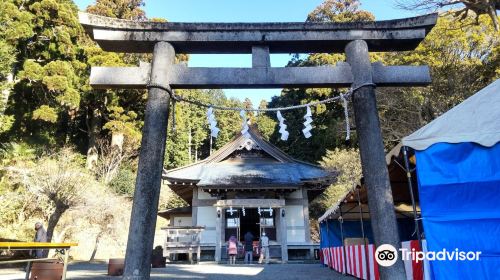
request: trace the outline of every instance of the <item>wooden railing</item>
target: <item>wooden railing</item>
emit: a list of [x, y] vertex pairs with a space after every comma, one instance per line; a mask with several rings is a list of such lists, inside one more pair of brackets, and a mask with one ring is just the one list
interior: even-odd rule
[[161, 228], [166, 231], [166, 235], [164, 245], [164, 256], [168, 256], [171, 254], [185, 253], [188, 254], [189, 260], [193, 264], [193, 259], [192, 255], [196, 252], [197, 256], [197, 262], [199, 263], [201, 255], [201, 250], [200, 246], [201, 240], [201, 234], [205, 227], [192, 227], [173, 226]]

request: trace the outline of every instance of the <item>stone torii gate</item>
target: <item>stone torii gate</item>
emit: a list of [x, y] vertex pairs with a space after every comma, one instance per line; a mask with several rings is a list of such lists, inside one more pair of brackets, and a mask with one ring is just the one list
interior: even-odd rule
[[[167, 132], [167, 123], [171, 89], [216, 88], [349, 87], [358, 88], [352, 95], [364, 177], [368, 188], [368, 199], [373, 222], [372, 227], [376, 245], [390, 244], [399, 249], [400, 243], [393, 206], [393, 202], [379, 122], [374, 85], [382, 87], [409, 86], [423, 86], [431, 83], [428, 66], [385, 66], [379, 63], [370, 63], [369, 52], [406, 51], [415, 49], [436, 23], [437, 14], [405, 19], [374, 22], [332, 23], [179, 23], [135, 22], [80, 13], [80, 21], [92, 38], [106, 51], [133, 53], [153, 53], [152, 64], [142, 64], [138, 67], [92, 67], [90, 82], [94, 88], [149, 88], [139, 163], [126, 254], [124, 279], [150, 279], [151, 258]], [[252, 68], [195, 68], [175, 63], [175, 53], [199, 54], [228, 53], [252, 53]], [[345, 52], [348, 63], [340, 63], [335, 66], [307, 67], [270, 67], [270, 53], [320, 53]], [[405, 279], [403, 263], [399, 260], [394, 266], [380, 269], [381, 279]]]

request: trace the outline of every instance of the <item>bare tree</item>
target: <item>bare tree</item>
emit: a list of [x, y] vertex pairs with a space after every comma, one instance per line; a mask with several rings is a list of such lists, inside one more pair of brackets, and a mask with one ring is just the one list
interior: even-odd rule
[[100, 139], [97, 141], [97, 145], [99, 152], [99, 158], [95, 167], [95, 172], [98, 179], [102, 181], [106, 185], [110, 183], [116, 175], [121, 164], [137, 156], [137, 151], [130, 145], [126, 144], [120, 147], [112, 143], [108, 140], [104, 139]]
[[108, 193], [101, 189], [94, 193], [100, 194], [98, 198], [91, 194], [86, 196], [85, 216], [90, 224], [91, 224], [97, 228], [97, 232], [95, 238], [94, 247], [89, 261], [94, 260], [102, 237], [106, 236], [114, 239], [116, 229], [114, 225], [116, 223], [117, 215], [120, 215], [123, 210], [120, 206], [125, 203], [119, 198]]
[[53, 239], [54, 230], [63, 214], [69, 209], [76, 206], [81, 203], [82, 199], [81, 193], [91, 184], [96, 181], [90, 175], [86, 173], [83, 167], [83, 160], [79, 156], [70, 149], [64, 148], [58, 153], [51, 155], [42, 157], [36, 160], [34, 165], [23, 165], [11, 166], [7, 168], [10, 178], [17, 183], [27, 188], [35, 200], [31, 202], [37, 205], [48, 219], [47, 232], [47, 238], [49, 242]]
[[500, 10], [500, 0], [398, 0], [396, 5], [401, 8], [409, 10], [421, 10], [430, 11], [444, 8], [453, 9], [457, 9], [450, 11], [461, 20], [465, 20], [471, 11], [476, 14], [476, 22], [478, 23], [480, 15], [488, 15], [492, 19], [495, 30], [499, 31], [499, 24], [497, 16], [497, 10]]

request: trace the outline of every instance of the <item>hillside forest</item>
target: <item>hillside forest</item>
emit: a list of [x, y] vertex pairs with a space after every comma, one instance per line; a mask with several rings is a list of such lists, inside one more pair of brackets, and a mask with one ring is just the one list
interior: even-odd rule
[[[29, 241], [33, 239], [35, 221], [43, 222], [52, 241], [80, 241], [75, 257], [83, 259], [105, 258], [122, 254], [125, 246], [138, 161], [147, 92], [143, 90], [103, 90], [90, 88], [89, 75], [91, 66], [137, 66], [140, 61], [150, 62], [152, 55], [111, 53], [102, 51], [86, 34], [78, 21], [78, 8], [72, 0], [2, 0], [0, 4], [0, 222], [0, 239]], [[437, 25], [415, 51], [371, 54], [371, 59], [389, 65], [430, 65], [432, 85], [419, 88], [377, 88], [377, 96], [384, 143], [387, 152], [404, 137], [445, 112], [496, 79], [500, 78], [500, 32], [495, 29], [499, 18], [494, 14], [458, 13], [451, 9], [440, 13]], [[349, 141], [345, 140], [344, 108], [336, 102], [313, 107], [313, 137], [306, 139], [302, 134], [304, 112], [295, 110], [283, 112], [290, 134], [288, 141], [281, 141], [275, 114], [249, 114], [250, 121], [257, 126], [263, 137], [293, 157], [338, 171], [339, 179], [310, 205], [311, 217], [313, 221], [360, 180], [361, 170], [355, 128]], [[164, 167], [170, 169], [201, 160], [236, 136], [241, 129], [241, 119], [236, 111], [215, 111], [220, 131], [218, 138], [210, 139], [205, 109], [177, 101], [175, 108], [175, 123], [170, 115]], [[271, 100], [253, 104], [248, 98], [242, 101], [226, 97], [224, 91], [217, 89], [175, 91], [178, 95], [203, 102], [231, 107], [261, 108], [296, 105], [317, 101], [343, 93], [345, 89], [286, 88]], [[304, 21], [314, 22], [374, 21], [374, 15], [362, 9], [358, 0], [327, 0], [308, 14]], [[141, 21], [165, 21], [169, 19], [149, 18], [144, 9], [145, 0], [96, 0], [85, 12], [109, 17]], [[333, 65], [346, 59], [342, 54], [315, 53], [306, 55], [293, 55], [287, 66]], [[162, 190], [159, 209], [166, 209], [187, 205], [165, 186]], [[188, 63], [189, 55], [178, 54], [176, 63]]]

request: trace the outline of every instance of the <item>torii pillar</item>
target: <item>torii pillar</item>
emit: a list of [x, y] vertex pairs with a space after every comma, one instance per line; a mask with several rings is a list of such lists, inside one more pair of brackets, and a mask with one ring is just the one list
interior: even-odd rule
[[[377, 107], [375, 90], [373, 86], [363, 86], [355, 91], [352, 96], [355, 116], [356, 130], [358, 137], [362, 167], [365, 183], [368, 187], [368, 200], [370, 212], [371, 226], [376, 245], [389, 244], [397, 248], [401, 247], [397, 226], [392, 193], [383, 144]], [[370, 59], [366, 42], [362, 40], [356, 40], [348, 43], [345, 50], [347, 61], [350, 65], [354, 80], [352, 88], [373, 83]], [[380, 266], [380, 279], [404, 279], [405, 273], [403, 262], [399, 259], [390, 269]]]
[[[158, 88], [150, 88], [148, 94], [138, 167], [127, 246], [125, 262], [124, 279], [136, 280], [149, 279], [151, 268], [151, 262], [159, 199], [167, 133], [169, 111], [170, 95], [166, 90]], [[152, 64], [150, 77], [151, 83], [159, 84], [169, 88], [168, 73], [175, 60], [175, 52], [173, 46], [166, 42], [157, 42], [154, 47]]]

